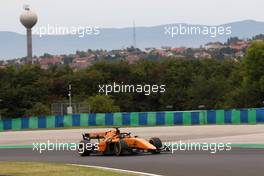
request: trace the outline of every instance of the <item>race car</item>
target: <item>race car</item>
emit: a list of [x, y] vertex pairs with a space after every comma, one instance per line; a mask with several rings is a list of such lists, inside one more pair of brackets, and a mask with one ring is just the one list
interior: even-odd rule
[[[120, 132], [119, 128], [115, 128], [112, 130], [104, 132], [88, 133], [84, 133], [83, 135], [83, 139], [79, 144], [78, 149], [78, 153], [82, 156], [88, 156], [92, 153], [99, 153], [103, 155], [115, 155], [119, 156], [125, 154], [136, 154], [140, 152], [150, 152], [153, 154], [159, 154], [162, 149], [162, 143], [160, 139], [156, 137], [152, 137], [148, 141], [137, 136], [131, 136], [131, 133], [124, 132]], [[92, 141], [96, 140], [96, 142]]]

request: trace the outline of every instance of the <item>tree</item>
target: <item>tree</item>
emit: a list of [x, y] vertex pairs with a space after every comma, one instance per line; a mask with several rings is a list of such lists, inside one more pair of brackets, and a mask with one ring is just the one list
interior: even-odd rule
[[189, 48], [185, 51], [185, 56], [188, 58], [193, 58], [194, 53], [193, 49]]
[[257, 41], [252, 43], [250, 47], [248, 48], [246, 56], [243, 61], [242, 69], [243, 79], [242, 85], [243, 93], [247, 95], [244, 97], [247, 102], [247, 106], [259, 106], [263, 105], [264, 95], [264, 89], [261, 89], [264, 87], [263, 82], [264, 84], [264, 41]]
[[227, 43], [228, 45], [236, 43], [241, 40], [237, 37], [230, 37], [227, 41]]
[[244, 78], [245, 83], [249, 83], [256, 82], [260, 81], [260, 80], [264, 75], [264, 42], [262, 41], [254, 41], [256, 42], [252, 42], [251, 46], [248, 48], [246, 56], [243, 62], [243, 68]]
[[257, 34], [254, 38], [253, 36], [253, 40], [264, 40], [264, 34], [260, 34], [258, 36]]
[[44, 53], [42, 57], [45, 58], [52, 58], [54, 56], [48, 53]]
[[28, 116], [34, 116], [49, 115], [50, 113], [50, 111], [49, 107], [39, 102], [35, 104], [31, 109], [27, 110], [25, 115]]
[[99, 95], [94, 95], [96, 96], [89, 97], [87, 101], [86, 99], [86, 103], [88, 103], [91, 107], [91, 112], [94, 113], [104, 113], [115, 112], [119, 112], [120, 110], [119, 106], [116, 106], [114, 102], [114, 101], [111, 96]]
[[247, 51], [245, 58], [242, 60], [242, 64], [240, 65], [238, 70], [234, 72], [230, 79], [233, 90], [226, 94], [227, 101], [226, 102], [228, 107], [236, 107], [240, 108], [245, 107], [243, 108], [250, 107], [262, 107], [264, 98], [264, 41], [255, 41], [257, 42], [252, 42], [250, 46]]
[[[196, 109], [200, 105], [204, 105], [208, 108], [230, 108], [261, 107], [264, 99], [264, 41], [262, 42], [253, 42], [247, 51], [246, 57], [238, 61], [210, 59], [203, 60], [195, 59], [181, 59], [163, 58], [155, 61], [146, 59], [141, 59], [132, 65], [125, 61], [96, 61], [92, 66], [82, 70], [73, 71], [69, 66], [55, 66], [45, 70], [35, 65], [22, 65], [10, 66], [6, 68], [0, 68], [0, 110], [3, 117], [20, 117], [26, 115], [40, 115], [44, 113], [50, 114], [47, 108], [51, 103], [63, 100], [68, 99], [68, 85], [72, 84], [72, 90], [73, 100], [79, 102], [84, 102], [91, 104], [92, 112], [114, 112], [118, 111], [129, 112], [138, 111], [183, 110]], [[109, 84], [113, 84], [114, 82], [125, 85], [166, 85], [166, 91], [163, 93], [154, 93], [147, 96], [142, 93], [113, 93], [112, 96], [96, 95], [99, 89], [98, 85]], [[222, 50], [228, 53], [233, 53], [232, 49]], [[190, 57], [192, 54], [192, 49], [188, 50]]]

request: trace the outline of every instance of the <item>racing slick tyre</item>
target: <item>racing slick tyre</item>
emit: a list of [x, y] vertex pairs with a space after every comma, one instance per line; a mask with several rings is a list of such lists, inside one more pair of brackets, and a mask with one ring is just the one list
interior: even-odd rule
[[92, 150], [88, 150], [86, 146], [88, 146], [86, 145], [90, 143], [90, 141], [88, 140], [84, 140], [80, 141], [80, 142], [78, 146], [78, 152], [80, 156], [89, 156], [91, 152], [92, 154], [93, 151]]
[[126, 142], [124, 140], [120, 140], [120, 141], [115, 143], [114, 148], [114, 152], [116, 156], [120, 156], [121, 155], [128, 150], [128, 146]]
[[158, 149], [156, 150], [151, 150], [150, 152], [153, 154], [159, 154], [161, 150], [162, 146], [162, 143], [160, 139], [156, 137], [152, 137], [151, 139], [150, 137], [149, 143], [153, 145]]

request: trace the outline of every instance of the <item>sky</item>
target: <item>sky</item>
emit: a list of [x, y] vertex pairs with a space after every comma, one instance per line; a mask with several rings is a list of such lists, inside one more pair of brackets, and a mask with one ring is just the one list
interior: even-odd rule
[[29, 4], [32, 10], [36, 12], [38, 15], [39, 20], [37, 25], [40, 26], [47, 25], [80, 26], [116, 27], [131, 27], [134, 19], [137, 26], [150, 26], [182, 22], [192, 24], [217, 25], [237, 21], [251, 19], [258, 21], [264, 21], [263, 11], [264, 5], [264, 0], [0, 0], [0, 31], [12, 31], [22, 33], [25, 31], [19, 20], [19, 16], [23, 11], [23, 4]]

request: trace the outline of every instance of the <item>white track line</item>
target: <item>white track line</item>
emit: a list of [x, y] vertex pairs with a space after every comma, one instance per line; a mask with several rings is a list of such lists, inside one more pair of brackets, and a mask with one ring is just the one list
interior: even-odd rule
[[161, 175], [154, 174], [148, 173], [135, 171], [127, 170], [119, 169], [115, 168], [105, 167], [97, 166], [87, 165], [71, 164], [67, 164], [69, 165], [83, 167], [95, 168], [97, 169], [110, 170], [119, 172], [123, 172], [137, 174], [147, 176], [163, 176]]

